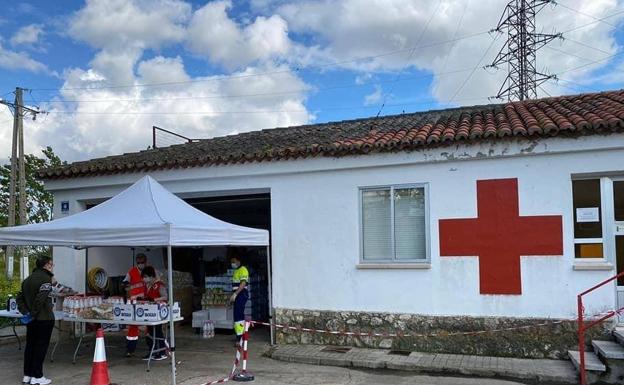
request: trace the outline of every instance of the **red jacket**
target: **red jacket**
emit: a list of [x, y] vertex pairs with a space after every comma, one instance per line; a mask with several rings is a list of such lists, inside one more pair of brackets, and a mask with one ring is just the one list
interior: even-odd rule
[[167, 296], [162, 296], [161, 289], [165, 288], [165, 286], [163, 282], [159, 280], [153, 283], [147, 290], [146, 297], [149, 300], [156, 302], [163, 302], [167, 300]]

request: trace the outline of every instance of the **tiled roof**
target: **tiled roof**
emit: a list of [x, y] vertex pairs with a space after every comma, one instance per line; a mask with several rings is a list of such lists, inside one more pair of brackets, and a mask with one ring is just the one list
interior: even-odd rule
[[196, 142], [78, 162], [41, 171], [40, 175], [47, 179], [55, 179], [180, 168], [306, 158], [325, 156], [334, 157], [396, 151], [408, 151], [460, 143], [468, 143], [514, 137], [531, 138], [540, 137], [588, 135], [611, 132], [624, 132], [624, 90], [564, 96], [526, 101], [449, 109], [292, 127], [269, 129], [203, 140]]

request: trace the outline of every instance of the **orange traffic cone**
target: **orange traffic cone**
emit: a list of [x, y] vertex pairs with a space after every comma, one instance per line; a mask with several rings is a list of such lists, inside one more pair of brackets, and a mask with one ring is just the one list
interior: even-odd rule
[[110, 380], [108, 371], [108, 367], [106, 357], [104, 339], [104, 333], [102, 328], [98, 328], [96, 334], [96, 342], [93, 363], [91, 376], [90, 385], [110, 385]]

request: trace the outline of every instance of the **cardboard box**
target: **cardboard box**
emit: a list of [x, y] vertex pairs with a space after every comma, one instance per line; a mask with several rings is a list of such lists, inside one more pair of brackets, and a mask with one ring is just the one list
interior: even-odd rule
[[226, 321], [233, 324], [233, 309], [230, 307], [211, 307], [208, 308], [210, 316], [210, 320], [215, 321]]
[[[160, 305], [156, 304], [136, 304], [135, 307], [134, 317], [135, 321], [151, 322], [156, 321], [161, 321], [160, 310]], [[168, 308], [166, 312], [167, 317], [168, 315]]]
[[175, 301], [180, 304], [181, 314], [184, 317], [188, 319], [192, 316], [193, 308], [193, 287], [186, 287], [184, 288], [174, 288], [173, 297]]
[[129, 304], [117, 304], [113, 306], [113, 319], [117, 321], [135, 321], [135, 305]]
[[11, 298], [8, 300], [7, 309], [10, 313], [20, 314], [19, 313], [18, 307], [16, 301], [16, 299], [15, 298]]
[[176, 318], [180, 318], [181, 316], [181, 307], [179, 303], [178, 302], [174, 302], [173, 309], [173, 313], [174, 319]]
[[[135, 307], [135, 321], [151, 322], [165, 320], [169, 318], [169, 306], [164, 304], [136, 304]], [[180, 317], [180, 309], [179, 304], [175, 301], [173, 308], [173, 312], [174, 318]]]
[[117, 332], [121, 331], [121, 328], [119, 324], [106, 323], [102, 323], [101, 325], [104, 332]]
[[196, 328], [200, 328], [203, 327], [204, 322], [210, 320], [210, 311], [208, 310], [200, 310], [202, 311], [197, 311], [193, 312], [192, 317], [192, 327]]

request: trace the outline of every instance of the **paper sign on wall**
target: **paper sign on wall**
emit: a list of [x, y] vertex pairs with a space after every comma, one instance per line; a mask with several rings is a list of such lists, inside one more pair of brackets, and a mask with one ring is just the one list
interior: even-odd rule
[[590, 207], [588, 208], [576, 208], [576, 220], [578, 223], [593, 222], [600, 222], [599, 215], [599, 207]]

